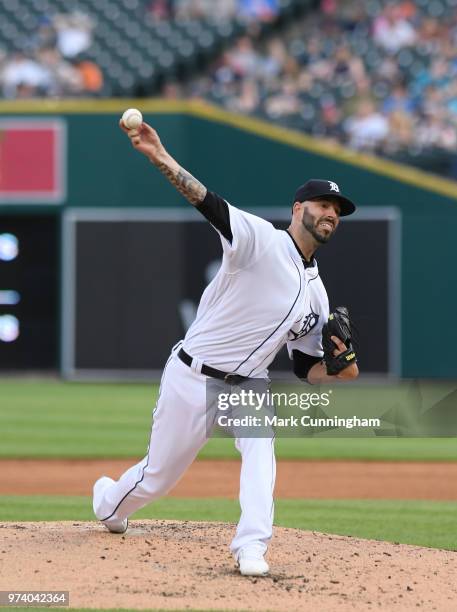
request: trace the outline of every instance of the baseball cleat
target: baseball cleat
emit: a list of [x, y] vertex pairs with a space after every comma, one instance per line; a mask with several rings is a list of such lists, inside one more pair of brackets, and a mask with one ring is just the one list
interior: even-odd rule
[[122, 534], [126, 532], [128, 528], [128, 520], [127, 518], [123, 520], [113, 521], [101, 521], [105, 526], [111, 533]]
[[244, 576], [266, 576], [269, 571], [269, 566], [265, 560], [262, 551], [257, 547], [247, 547], [240, 550], [238, 557], [238, 561], [240, 574]]
[[[93, 510], [97, 518], [100, 503], [99, 500], [106, 488], [113, 484], [114, 480], [108, 477], [104, 476], [96, 481], [93, 488]], [[128, 518], [122, 520], [110, 519], [101, 521], [104, 525], [111, 533], [122, 534], [126, 532], [128, 528]]]

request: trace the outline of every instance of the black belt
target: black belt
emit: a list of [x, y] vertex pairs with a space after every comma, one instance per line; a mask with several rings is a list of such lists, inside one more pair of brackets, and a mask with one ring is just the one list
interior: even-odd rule
[[[243, 381], [248, 379], [248, 377], [233, 373], [228, 373], [217, 369], [207, 365], [203, 364], [201, 368], [201, 372], [203, 375], [222, 380], [224, 380], [227, 384], [234, 385], [238, 384]], [[180, 360], [188, 366], [191, 367], [193, 359], [190, 355], [185, 352], [183, 348], [181, 348], [178, 353]]]

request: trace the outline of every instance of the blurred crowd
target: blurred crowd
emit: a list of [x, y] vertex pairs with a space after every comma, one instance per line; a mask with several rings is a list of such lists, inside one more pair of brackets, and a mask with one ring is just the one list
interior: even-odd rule
[[[235, 17], [247, 22], [249, 35], [242, 36], [202, 74], [182, 83], [166, 79], [162, 94], [169, 97], [199, 97], [218, 103], [233, 111], [262, 117], [330, 141], [344, 144], [356, 150], [372, 152], [397, 158], [404, 154], [426, 160], [428, 153], [445, 154], [447, 159], [457, 158], [457, 0], [373, 0], [366, 2], [351, 0], [316, 0], [317, 9], [280, 31], [272, 29], [268, 35], [259, 35], [263, 30], [255, 24], [273, 22], [279, 12], [280, 0], [139, 0], [142, 20], [146, 11], [152, 21], [198, 19], [218, 21]], [[5, 98], [56, 97], [91, 95], [103, 95], [104, 81], [102, 71], [86, 54], [93, 42], [96, 24], [86, 14], [74, 13], [42, 17], [39, 26], [22, 51], [10, 55], [0, 51], [0, 88]], [[457, 161], [452, 171], [457, 177]]]
[[157, 19], [200, 19], [225, 20], [237, 17], [247, 20], [271, 21], [277, 16], [279, 8], [279, 0], [151, 0], [148, 7], [148, 11]]
[[456, 152], [457, 145], [457, 2], [450, 0], [434, 3], [444, 11], [435, 16], [420, 9], [417, 2], [410, 0], [378, 4], [357, 2], [350, 0], [322, 0], [320, 9], [280, 36], [257, 42], [247, 37], [240, 38], [234, 47], [219, 58], [207, 75], [194, 80], [181, 94], [207, 98], [237, 112], [258, 115], [331, 141], [343, 143], [357, 150], [375, 152], [392, 156], [403, 151], [418, 156], [428, 151]]
[[[4, 98], [63, 97], [90, 95], [103, 95], [103, 86], [104, 82], [102, 70], [86, 53], [93, 43], [95, 24], [88, 15], [78, 11], [65, 14], [43, 15], [35, 33], [20, 50], [12, 53], [0, 48], [0, 89]], [[197, 19], [220, 20], [240, 19], [248, 23], [253, 21], [267, 22], [276, 18], [279, 8], [279, 0], [138, 0], [138, 18], [143, 18], [146, 11], [154, 21], [173, 19], [182, 20]]]
[[51, 17], [43, 16], [34, 36], [30, 38], [21, 50], [9, 54], [0, 49], [0, 86], [4, 98], [61, 97], [92, 94], [100, 92], [103, 86], [103, 76], [99, 67], [85, 56], [92, 43], [93, 24], [87, 15], [77, 12], [69, 14], [58, 14]]

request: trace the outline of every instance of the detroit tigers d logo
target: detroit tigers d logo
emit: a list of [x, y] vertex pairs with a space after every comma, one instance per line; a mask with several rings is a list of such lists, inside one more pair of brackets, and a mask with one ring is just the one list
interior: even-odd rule
[[310, 332], [317, 324], [319, 320], [319, 315], [312, 311], [312, 308], [311, 311], [304, 319], [303, 324], [301, 328], [297, 333], [292, 330], [290, 330], [294, 336], [293, 340], [296, 340], [305, 336], [310, 333]]

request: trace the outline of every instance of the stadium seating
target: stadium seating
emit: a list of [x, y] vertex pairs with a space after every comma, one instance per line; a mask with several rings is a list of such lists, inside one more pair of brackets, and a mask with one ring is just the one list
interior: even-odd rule
[[[88, 17], [92, 25], [92, 43], [78, 58], [91, 60], [103, 71], [95, 87], [72, 88], [70, 81], [56, 87], [38, 86], [18, 94], [15, 88], [3, 85], [4, 96], [93, 95], [101, 97], [137, 97], [165, 94], [174, 97], [198, 96], [235, 111], [251, 114], [297, 130], [417, 165], [436, 168], [437, 173], [455, 175], [457, 171], [457, 96], [451, 87], [457, 75], [457, 54], [450, 41], [457, 38], [457, 0], [401, 0], [395, 6], [413, 10], [408, 25], [415, 30], [414, 44], [402, 44], [393, 51], [376, 38], [376, 29], [393, 4], [390, 0], [371, 0], [365, 3], [348, 0], [338, 3], [315, 0], [278, 0], [279, 12], [274, 20], [251, 23], [237, 14], [232, 19], [198, 18], [157, 19], [150, 9], [151, 0], [23, 0], [0, 0], [0, 63], [16, 50], [35, 51], [38, 45], [39, 31], [45, 20], [76, 11]], [[254, 74], [240, 74], [227, 65], [237, 53], [237, 41], [246, 33], [251, 37], [253, 61], [260, 65], [268, 62], [268, 42], [278, 38], [288, 59], [273, 80]], [[351, 140], [347, 119], [357, 119], [359, 102], [370, 96], [379, 119], [390, 121], [388, 137], [372, 143]], [[399, 84], [405, 88], [408, 107], [392, 99], [393, 91]], [[442, 56], [447, 63], [446, 79], [435, 78], [436, 62]], [[334, 108], [339, 115], [338, 123], [326, 123], [325, 110]], [[283, 89], [287, 81], [293, 81], [292, 104]], [[343, 47], [348, 54], [337, 71], [337, 56]], [[439, 122], [434, 122], [433, 110], [440, 95]], [[424, 23], [428, 20], [435, 23], [435, 31], [427, 34]], [[228, 88], [219, 78], [218, 70], [232, 82]], [[310, 52], [310, 40], [317, 39], [319, 50]], [[243, 87], [246, 82], [252, 91], [243, 99]], [[390, 77], [385, 71], [386, 62], [394, 65]], [[322, 73], [315, 69], [320, 62], [328, 66]], [[388, 106], [400, 109], [393, 119]], [[397, 138], [396, 121], [404, 122]], [[358, 61], [358, 77], [351, 71]], [[443, 42], [449, 42], [448, 49], [442, 49]]]
[[[273, 33], [281, 48], [279, 55], [271, 55], [268, 45], [255, 42], [251, 50], [246, 51], [245, 61], [260, 66], [260, 71], [237, 75], [237, 49], [233, 50], [235, 59], [224, 60], [223, 70], [218, 66], [208, 75], [209, 91], [203, 93], [211, 100], [228, 108], [267, 119], [283, 126], [342, 143], [359, 150], [372, 152], [443, 175], [457, 177], [457, 91], [454, 86], [457, 75], [457, 0], [371, 0], [365, 3], [348, 0], [340, 3], [321, 1], [318, 6], [311, 6], [303, 18], [289, 22], [281, 31]], [[271, 64], [272, 57], [278, 67], [274, 78], [265, 78], [262, 66]], [[412, 38], [402, 40], [390, 21], [393, 17], [395, 26], [402, 21], [403, 33], [409, 29]], [[370, 136], [370, 129], [377, 125], [379, 129], [375, 138]], [[341, 60], [338, 55], [343, 52], [347, 55]], [[231, 82], [231, 87], [224, 87], [224, 82]], [[389, 33], [381, 36], [383, 29]]]
[[[139, 0], [78, 0], [69, 4], [66, 0], [1, 0], [0, 5], [0, 47], [7, 52], [27, 49], [44, 16], [50, 17], [72, 11], [79, 11], [89, 16], [94, 24], [93, 43], [85, 55], [99, 66], [104, 73], [105, 85], [100, 95], [126, 96], [133, 95], [146, 95], [156, 93], [165, 79], [182, 78], [204, 65], [246, 29], [247, 24], [236, 18], [230, 21], [189, 20], [180, 22], [175, 20], [156, 21], [146, 9], [146, 2]], [[287, 16], [297, 6], [308, 4], [307, 0], [281, 0], [282, 15]]]

